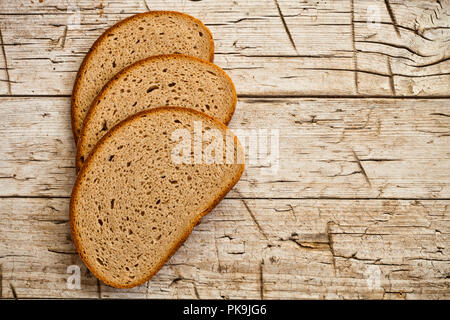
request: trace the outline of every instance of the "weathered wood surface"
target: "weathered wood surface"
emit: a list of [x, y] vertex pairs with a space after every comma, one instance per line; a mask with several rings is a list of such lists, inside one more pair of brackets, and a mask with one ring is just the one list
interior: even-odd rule
[[[264, 99], [246, 98], [239, 100], [238, 106], [230, 125], [231, 129], [279, 129], [279, 170], [272, 173], [259, 162], [249, 163], [240, 181], [228, 197], [273, 198], [413, 198], [417, 199], [438, 198], [450, 198], [450, 99], [411, 100], [379, 99]], [[0, 131], [3, 155], [0, 160], [1, 196], [48, 196], [69, 197], [75, 176], [74, 165], [75, 148], [70, 127], [69, 98], [0, 98], [2, 109], [2, 125]]]
[[[64, 199], [0, 199], [0, 243], [3, 286], [3, 297], [13, 297], [13, 292], [18, 297], [79, 297], [194, 298], [251, 298], [255, 299], [300, 298], [415, 298], [450, 299], [450, 265], [448, 244], [450, 240], [450, 201], [348, 200], [250, 200], [226, 199], [202, 220], [188, 240], [153, 279], [142, 286], [129, 290], [118, 290], [99, 284], [86, 269], [75, 252], [70, 236], [70, 229], [67, 219], [68, 201]], [[81, 291], [66, 289], [67, 269], [69, 265], [78, 265], [82, 271]]]
[[[448, 95], [450, 84], [449, 38], [450, 34], [449, 1], [391, 1], [392, 17], [388, 12], [385, 1], [338, 0], [334, 1], [250, 0], [242, 1], [101, 1], [93, 2], [89, 0], [75, 1], [46, 0], [41, 3], [37, 1], [22, 0], [18, 1], [3, 1], [0, 5], [0, 19], [1, 41], [4, 54], [0, 62], [1, 73], [0, 94], [28, 95], [33, 94], [45, 95], [70, 94], [76, 72], [84, 55], [95, 40], [107, 27], [130, 14], [151, 9], [181, 10], [202, 19], [212, 30], [216, 44], [216, 63], [228, 71], [235, 82], [240, 94], [253, 95], [425, 95]], [[376, 12], [380, 23], [375, 26], [367, 22], [374, 20], [372, 11]], [[80, 14], [80, 26], [72, 24], [77, 20], [76, 11]]]
[[[154, 1], [22, 0], [0, 2], [0, 297], [183, 298], [258, 298], [268, 299], [291, 298], [450, 299], [450, 73], [450, 1], [338, 0], [334, 1], [252, 0]], [[86, 269], [74, 251], [68, 223], [68, 199], [74, 179], [74, 146], [69, 123], [69, 97], [76, 72], [85, 53], [103, 30], [120, 19], [150, 9], [181, 10], [202, 19], [214, 33], [216, 44], [216, 63], [229, 73], [235, 82], [240, 98], [231, 129], [279, 129], [279, 170], [271, 174], [263, 164], [248, 164], [241, 180], [218, 207], [208, 215], [165, 267], [145, 285], [129, 290], [118, 290], [102, 285]], [[69, 290], [66, 286], [69, 265], [78, 265], [82, 272], [81, 290]], [[78, 9], [80, 14], [80, 26], [72, 24]], [[378, 17], [380, 25], [367, 24]]]

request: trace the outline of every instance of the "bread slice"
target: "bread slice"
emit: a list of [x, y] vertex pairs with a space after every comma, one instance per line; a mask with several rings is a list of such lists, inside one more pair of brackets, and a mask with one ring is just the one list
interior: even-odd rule
[[137, 61], [153, 55], [179, 53], [198, 57], [206, 60], [213, 61], [214, 51], [214, 44], [212, 36], [207, 27], [200, 21], [183, 13], [167, 11], [152, 11], [144, 13], [137, 14], [119, 22], [104, 32], [93, 45], [81, 64], [74, 85], [71, 104], [72, 128], [76, 142], [86, 114], [93, 100], [103, 86], [118, 72], [125, 67]]
[[129, 116], [143, 110], [156, 107], [172, 105], [191, 108], [204, 112], [226, 124], [229, 122], [235, 109], [237, 97], [233, 83], [223, 70], [211, 63], [197, 58], [181, 55], [162, 55], [142, 60], [126, 68], [108, 82], [93, 102], [84, 122], [83, 128], [80, 134], [77, 146], [76, 167], [80, 168], [94, 146], [107, 132], [112, 127]]
[[[93, 274], [107, 285], [122, 288], [128, 288], [142, 284], [154, 275], [187, 238], [195, 226], [225, 195], [239, 179], [245, 166], [238, 163], [243, 151], [237, 139], [222, 123], [196, 110], [180, 107], [163, 107], [143, 111], [128, 118], [113, 128], [102, 138], [86, 161], [76, 180], [72, 193], [70, 205], [70, 217], [73, 240], [82, 259]], [[172, 136], [182, 129], [192, 140], [205, 141], [209, 139], [198, 137], [201, 131], [204, 138], [207, 132], [219, 132], [214, 141], [232, 141], [222, 143], [227, 146], [223, 152], [223, 164], [217, 163], [208, 164], [195, 160], [196, 154], [206, 156], [210, 152], [204, 142], [202, 150], [194, 152], [191, 164], [180, 163], [173, 155], [179, 155], [177, 147], [181, 140]], [[190, 156], [189, 150], [184, 154]]]

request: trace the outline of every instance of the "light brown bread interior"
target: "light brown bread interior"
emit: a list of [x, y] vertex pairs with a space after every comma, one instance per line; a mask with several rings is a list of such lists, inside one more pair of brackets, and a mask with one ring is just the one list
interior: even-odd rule
[[235, 109], [237, 97], [233, 83], [223, 70], [211, 63], [197, 58], [181, 55], [162, 55], [142, 60], [126, 68], [108, 82], [93, 102], [84, 122], [77, 146], [76, 166], [78, 170], [95, 145], [107, 132], [112, 127], [129, 116], [140, 111], [156, 107], [175, 105], [199, 110], [227, 124], [231, 118]]
[[[144, 111], [130, 117], [113, 128], [97, 145], [87, 160], [76, 180], [71, 197], [70, 210], [72, 236], [80, 256], [92, 273], [107, 285], [122, 288], [132, 287], [141, 284], [151, 278], [163, 265], [185, 240], [199, 220], [217, 204], [240, 178], [244, 168], [243, 164], [180, 164], [172, 161], [171, 153], [178, 141], [172, 141], [172, 132], [178, 129], [185, 129], [192, 135], [195, 121], [201, 122], [203, 132], [212, 129], [217, 130], [225, 136], [227, 128], [218, 121], [202, 113], [191, 109], [163, 107]], [[236, 137], [232, 136], [234, 143], [233, 151], [235, 160], [238, 153], [243, 151]]]
[[81, 64], [74, 85], [71, 104], [72, 128], [76, 142], [84, 120], [84, 119], [93, 100], [101, 89], [114, 75], [125, 67], [135, 62], [150, 56], [162, 54], [179, 53], [197, 57], [207, 60], [212, 61], [214, 54], [214, 45], [211, 33], [203, 23], [196, 19], [183, 13], [166, 11], [152, 11], [138, 14], [121, 21], [104, 32], [93, 45]]

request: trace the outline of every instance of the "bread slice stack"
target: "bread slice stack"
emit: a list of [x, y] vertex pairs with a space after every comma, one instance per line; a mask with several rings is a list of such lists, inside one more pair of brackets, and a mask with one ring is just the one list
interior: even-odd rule
[[139, 60], [155, 55], [177, 53], [196, 57], [213, 62], [214, 52], [214, 44], [212, 36], [207, 27], [200, 21], [188, 15], [179, 12], [159, 11], [151, 11], [135, 15], [123, 20], [106, 30], [95, 42], [85, 57], [78, 72], [73, 89], [72, 100], [72, 128], [75, 139], [78, 137], [85, 117], [93, 100], [102, 88], [114, 75], [125, 67]]
[[94, 44], [82, 63], [75, 82], [72, 98], [72, 128], [77, 147], [76, 164], [78, 175], [73, 188], [70, 204], [70, 217], [73, 239], [79, 255], [93, 274], [107, 285], [122, 288], [134, 287], [150, 279], [186, 239], [203, 216], [210, 212], [214, 207], [238, 181], [244, 171], [243, 150], [238, 140], [226, 126], [234, 112], [237, 100], [236, 92], [232, 81], [221, 68], [213, 64], [214, 45], [210, 31], [198, 20], [183, 13], [164, 11], [153, 11], [132, 16], [107, 29]]

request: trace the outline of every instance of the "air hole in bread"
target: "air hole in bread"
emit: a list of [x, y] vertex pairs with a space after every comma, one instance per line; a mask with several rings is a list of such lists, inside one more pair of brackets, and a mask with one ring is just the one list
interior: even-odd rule
[[147, 93], [150, 93], [155, 90], [159, 88], [157, 85], [153, 85], [155, 86], [152, 86], [147, 89]]
[[106, 120], [105, 120], [102, 127], [101, 131], [107, 131], [108, 129]]

